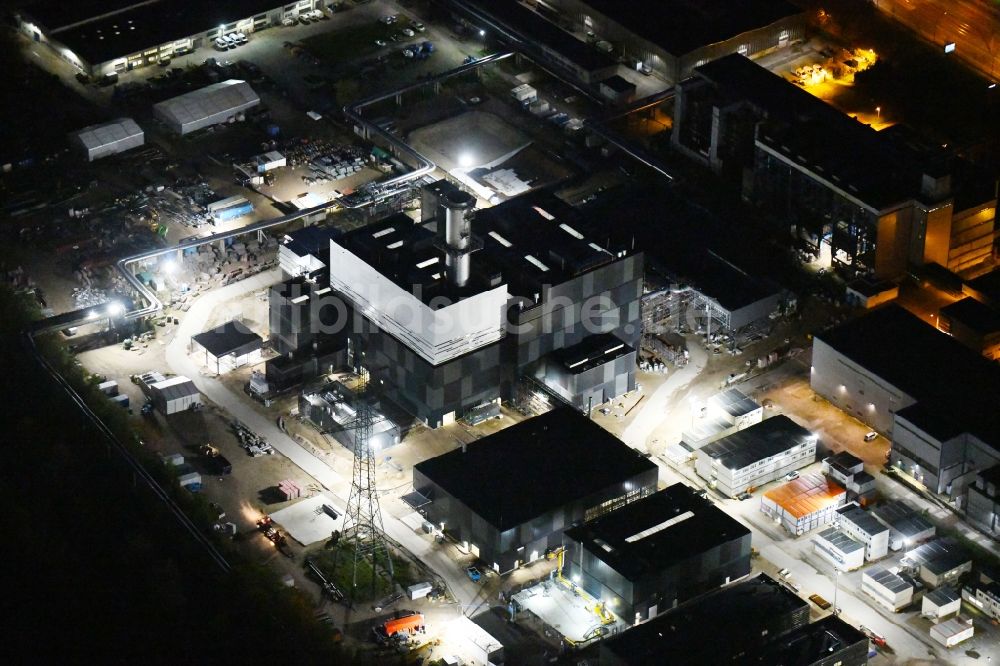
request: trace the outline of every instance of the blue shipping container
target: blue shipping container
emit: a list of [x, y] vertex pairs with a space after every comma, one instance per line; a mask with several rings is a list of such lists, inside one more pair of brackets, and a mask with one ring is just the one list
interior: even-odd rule
[[247, 202], [244, 204], [224, 209], [215, 212], [214, 216], [217, 220], [224, 221], [250, 214], [253, 210], [253, 203]]

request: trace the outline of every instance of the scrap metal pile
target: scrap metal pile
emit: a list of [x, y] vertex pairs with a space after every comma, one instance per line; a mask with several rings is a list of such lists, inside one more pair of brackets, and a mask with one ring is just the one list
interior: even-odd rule
[[270, 444], [262, 437], [237, 420], [233, 420], [232, 426], [242, 447], [246, 450], [251, 457], [257, 457], [265, 455], [273, 455], [274, 451]]

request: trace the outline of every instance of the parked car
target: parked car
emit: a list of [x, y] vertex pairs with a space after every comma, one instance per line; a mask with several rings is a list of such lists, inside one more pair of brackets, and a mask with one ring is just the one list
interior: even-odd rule
[[376, 41], [375, 39], [375, 45], [378, 47], [385, 47], [387, 44], [387, 42], [381, 39], [377, 39]]
[[422, 33], [427, 29], [423, 23], [417, 21], [411, 22], [411, 28], [416, 31]]
[[744, 501], [752, 498], [752, 495], [748, 492], [743, 492], [736, 496], [740, 501]]
[[405, 37], [410, 38], [414, 37], [415, 33], [412, 29], [408, 28], [404, 28], [401, 32]]
[[863, 438], [865, 442], [869, 442], [873, 441], [879, 437], [878, 433], [874, 431], [869, 431]]
[[391, 25], [397, 22], [399, 16], [395, 15], [387, 15], [379, 18], [378, 20], [385, 25]]
[[796, 479], [800, 476], [798, 471], [791, 471], [782, 478], [786, 481], [791, 481]]
[[311, 22], [311, 18], [306, 14], [300, 14], [298, 18], [299, 23], [303, 25], [307, 25]]
[[473, 582], [478, 582], [481, 580], [482, 576], [481, 572], [475, 566], [467, 568], [467, 574]]
[[783, 568], [777, 572], [778, 576], [782, 578], [786, 577], [790, 574], [790, 570], [786, 568]]

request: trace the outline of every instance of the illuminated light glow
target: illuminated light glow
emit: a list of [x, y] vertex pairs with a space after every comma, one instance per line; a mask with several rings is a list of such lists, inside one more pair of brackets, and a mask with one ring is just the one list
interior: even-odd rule
[[178, 267], [176, 261], [169, 259], [161, 263], [161, 270], [166, 274], [171, 275], [177, 272]]
[[481, 29], [479, 31], [479, 35], [480, 37], [484, 37], [486, 33], [485, 34], [485, 30]]
[[124, 313], [125, 307], [122, 303], [117, 301], [113, 301], [107, 305], [107, 314], [111, 316], [118, 316]]
[[459, 157], [458, 161], [460, 167], [465, 168], [469, 168], [473, 166], [475, 162], [472, 154], [468, 153], [462, 153]]

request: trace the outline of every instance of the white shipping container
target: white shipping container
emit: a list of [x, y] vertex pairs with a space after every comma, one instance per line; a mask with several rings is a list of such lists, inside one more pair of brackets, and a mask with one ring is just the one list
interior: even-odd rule
[[179, 477], [179, 482], [182, 487], [184, 487], [195, 484], [202, 484], [202, 478], [200, 474], [196, 472], [190, 472]]
[[420, 599], [426, 597], [434, 587], [428, 582], [422, 582], [411, 585], [407, 588], [408, 598], [412, 600]]
[[100, 392], [107, 396], [112, 397], [119, 394], [119, 389], [117, 381], [109, 380], [98, 384], [98, 388]]

